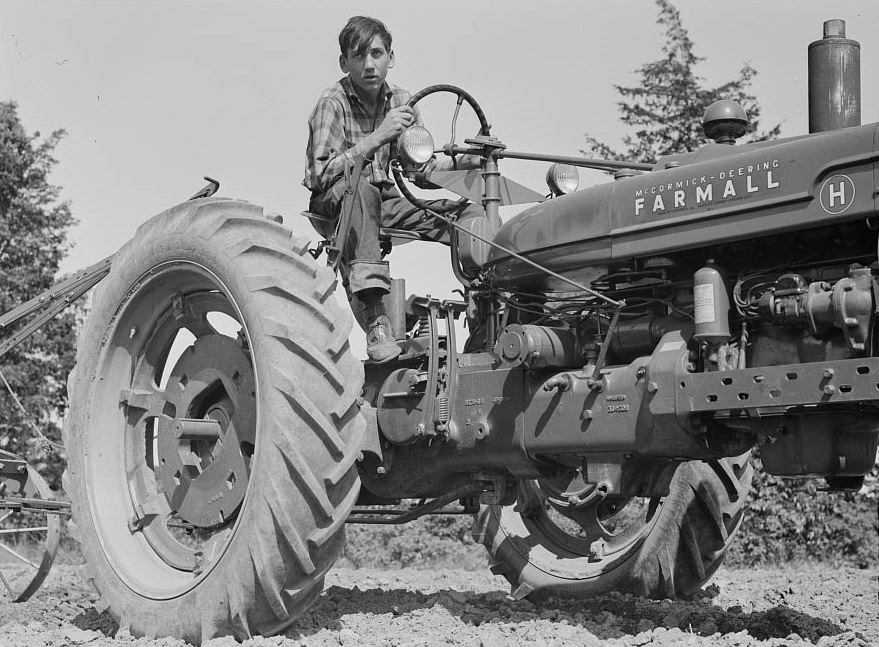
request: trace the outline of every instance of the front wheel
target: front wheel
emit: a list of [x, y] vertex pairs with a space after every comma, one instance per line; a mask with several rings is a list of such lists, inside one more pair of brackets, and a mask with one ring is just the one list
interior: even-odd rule
[[535, 480], [521, 483], [517, 502], [509, 506], [483, 506], [475, 521], [474, 535], [489, 551], [493, 571], [509, 579], [514, 598], [552, 596], [577, 598], [615, 589], [653, 598], [672, 598], [697, 591], [719, 568], [726, 550], [741, 523], [753, 472], [748, 454], [736, 458], [680, 464], [672, 480], [668, 497], [645, 499], [602, 498], [590, 490], [584, 504], [570, 509], [561, 504], [548, 485]]
[[360, 484], [354, 465], [365, 427], [356, 401], [362, 385], [362, 367], [349, 350], [350, 315], [334, 303], [334, 273], [317, 265], [307, 252], [307, 241], [294, 239], [287, 229], [263, 217], [261, 209], [245, 202], [209, 199], [185, 203], [148, 221], [114, 259], [111, 272], [97, 290], [91, 315], [81, 334], [76, 367], [69, 380], [70, 412], [63, 431], [70, 461], [64, 484], [72, 500], [73, 530], [86, 562], [85, 571], [111, 613], [135, 635], [175, 636], [197, 644], [214, 636], [232, 635], [242, 640], [256, 633], [271, 634], [288, 626], [321, 593], [323, 579], [344, 543], [344, 521], [357, 496]]

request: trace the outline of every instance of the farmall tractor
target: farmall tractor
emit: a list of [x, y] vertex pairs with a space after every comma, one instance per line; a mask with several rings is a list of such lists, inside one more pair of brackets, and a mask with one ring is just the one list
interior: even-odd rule
[[[705, 130], [717, 142], [644, 165], [515, 153], [495, 138], [474, 97], [453, 86], [433, 86], [413, 96], [412, 104], [435, 92], [451, 92], [477, 112], [480, 134], [436, 150], [426, 130], [404, 134], [394, 170], [402, 191], [430, 154], [477, 155], [482, 169], [433, 175], [428, 180], [484, 205], [488, 218], [462, 224], [453, 213], [424, 212], [449, 223], [452, 269], [463, 287], [459, 301], [409, 296], [399, 281], [387, 301], [403, 353], [389, 364], [364, 364], [351, 353], [352, 316], [334, 295], [343, 226], [317, 248], [253, 204], [203, 195], [155, 216], [113, 258], [80, 339], [63, 438], [70, 457], [64, 485], [72, 500], [72, 528], [103, 607], [136, 635], [174, 635], [195, 643], [226, 633], [240, 638], [283, 631], [313, 602], [344, 543], [346, 522], [403, 523], [451, 507], [474, 516], [474, 536], [489, 550], [491, 569], [511, 581], [513, 596], [585, 596], [616, 589], [662, 598], [691, 593], [712, 577], [742, 520], [752, 472], [748, 452], [759, 445], [764, 468], [774, 475], [825, 477], [829, 489], [858, 489], [874, 463], [879, 432], [879, 351], [876, 331], [879, 125], [859, 125], [856, 46], [833, 20], [812, 48], [812, 134], [736, 146], [748, 127], [742, 109], [726, 101], [706, 109]], [[498, 206], [534, 194], [499, 176], [498, 165], [506, 158], [533, 159], [616, 170], [614, 181], [544, 200], [494, 228]], [[557, 166], [556, 194], [568, 175]], [[391, 244], [406, 232], [385, 232]], [[292, 229], [311, 231], [303, 218]]]

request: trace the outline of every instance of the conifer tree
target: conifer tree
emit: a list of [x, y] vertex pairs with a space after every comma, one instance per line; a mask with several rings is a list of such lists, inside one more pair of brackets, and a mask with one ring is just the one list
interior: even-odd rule
[[670, 0], [655, 0], [660, 12], [656, 23], [664, 29], [665, 35], [661, 58], [643, 65], [636, 71], [641, 81], [633, 86], [614, 86], [622, 98], [618, 103], [622, 121], [633, 131], [623, 137], [624, 151], [619, 151], [587, 134], [585, 147], [581, 152], [588, 157], [594, 157], [651, 162], [664, 155], [692, 150], [708, 142], [702, 130], [702, 117], [706, 108], [719, 99], [731, 99], [740, 103], [747, 113], [751, 126], [750, 133], [740, 141], [755, 141], [779, 136], [780, 124], [761, 132], [759, 125], [761, 110], [756, 98], [748, 90], [758, 71], [745, 63], [737, 78], [717, 86], [708, 86], [697, 73], [698, 64], [705, 59], [694, 53], [694, 44], [682, 23], [680, 13]]

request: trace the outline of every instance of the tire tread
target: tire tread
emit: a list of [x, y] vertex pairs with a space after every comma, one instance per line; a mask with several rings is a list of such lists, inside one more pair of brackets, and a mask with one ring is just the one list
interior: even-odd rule
[[[94, 298], [96, 306], [78, 342], [77, 363], [69, 376], [68, 389], [73, 411], [62, 433], [72, 459], [64, 480], [73, 486], [83, 478], [79, 451], [89, 430], [88, 401], [97, 359], [108, 342], [116, 305], [153, 241], [176, 241], [183, 259], [187, 250], [202, 244], [241, 268], [234, 277], [260, 310], [255, 325], [285, 361], [270, 364], [296, 365], [319, 377], [299, 386], [295, 394], [283, 390], [263, 420], [264, 469], [272, 472], [271, 483], [249, 500], [248, 507], [261, 515], [263, 525], [248, 548], [224, 556], [230, 576], [213, 588], [196, 587], [192, 592], [196, 604], [184, 612], [171, 613], [158, 603], [145, 604], [135, 596], [121, 595], [111, 572], [87, 574], [112, 614], [135, 635], [168, 634], [169, 618], [187, 628], [176, 636], [195, 643], [228, 633], [243, 640], [260, 631], [280, 630], [295, 620], [320, 593], [326, 573], [344, 543], [344, 520], [357, 498], [359, 484], [354, 463], [359, 454], [365, 427], [357, 404], [363, 377], [363, 365], [351, 355], [347, 337], [352, 325], [350, 313], [336, 305], [333, 294], [336, 276], [308, 255], [309, 240], [291, 235], [290, 230], [263, 217], [261, 208], [243, 201], [209, 198], [180, 204], [139, 227], [136, 236], [118, 252], [110, 276], [99, 285]], [[82, 488], [73, 487], [73, 517], [80, 526], [90, 524], [89, 504]], [[267, 388], [282, 382], [285, 390], [298, 383], [286, 369], [279, 371], [272, 366], [265, 370]], [[95, 555], [96, 535], [91, 531], [77, 533], [85, 554]], [[296, 313], [291, 321], [307, 320], [310, 324], [293, 326], [284, 322], [290, 312]]]
[[631, 592], [647, 597], [671, 598], [692, 593], [708, 580], [718, 568], [742, 520], [746, 497], [753, 472], [748, 457], [744, 456], [716, 461], [683, 463], [673, 478], [671, 493], [659, 508], [658, 516], [643, 541], [629, 552], [606, 564], [596, 564], [559, 546], [527, 524], [514, 507], [483, 506], [474, 518], [473, 538], [485, 546], [489, 554], [491, 572], [507, 578], [514, 593], [531, 586], [530, 598], [540, 598], [550, 595], [575, 598], [616, 590]]

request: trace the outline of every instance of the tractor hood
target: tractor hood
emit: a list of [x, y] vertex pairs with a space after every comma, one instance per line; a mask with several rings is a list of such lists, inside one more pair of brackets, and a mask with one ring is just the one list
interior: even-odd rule
[[[767, 236], [787, 231], [827, 225], [831, 221], [842, 221], [878, 215], [879, 123], [792, 138], [738, 146], [711, 144], [691, 153], [661, 159], [651, 172], [622, 178], [540, 203], [506, 222], [494, 239], [497, 244], [559, 273], [584, 282], [610, 264], [632, 258], [669, 254], [677, 251], [753, 238], [756, 230]], [[489, 280], [500, 288], [547, 282], [537, 269], [494, 247], [486, 267]]]

